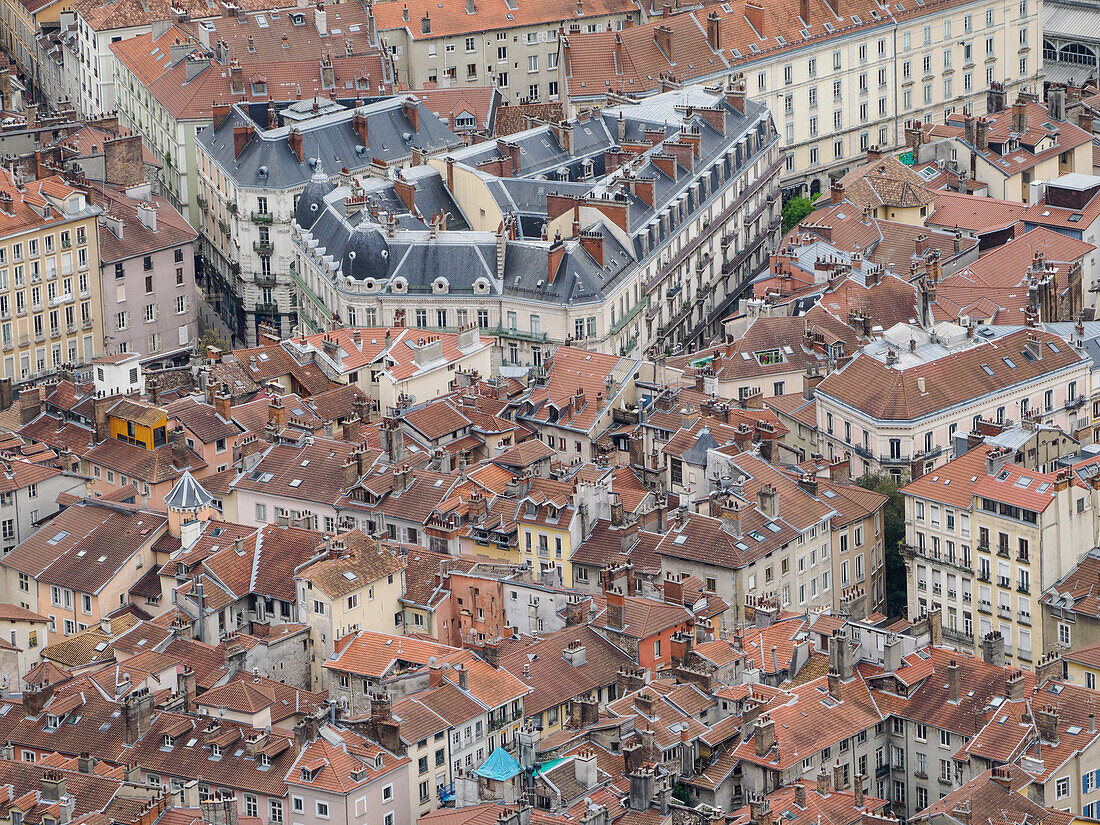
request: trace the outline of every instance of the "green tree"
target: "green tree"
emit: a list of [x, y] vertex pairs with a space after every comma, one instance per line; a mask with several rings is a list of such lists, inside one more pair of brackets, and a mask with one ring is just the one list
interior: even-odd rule
[[887, 614], [891, 617], [905, 616], [906, 611], [906, 575], [904, 562], [899, 549], [905, 538], [904, 500], [899, 490], [899, 483], [889, 474], [866, 474], [856, 481], [859, 486], [887, 496], [888, 500], [884, 509], [884, 539], [885, 559], [884, 564]]
[[212, 346], [224, 351], [231, 350], [231, 344], [213, 328], [208, 328], [203, 331], [196, 344], [196, 350], [199, 355], [205, 356], [208, 347]]
[[799, 196], [788, 199], [784, 204], [782, 210], [782, 230], [784, 234], [797, 225], [808, 215], [813, 211], [813, 201], [805, 197]]

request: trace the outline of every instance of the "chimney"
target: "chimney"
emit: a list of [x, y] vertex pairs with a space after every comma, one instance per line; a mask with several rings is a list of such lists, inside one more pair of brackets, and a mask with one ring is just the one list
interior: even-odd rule
[[610, 590], [605, 592], [606, 606], [606, 626], [611, 629], [622, 630], [624, 622], [624, 614], [625, 602], [624, 595], [618, 591]]
[[983, 660], [988, 664], [998, 667], [1003, 667], [1005, 663], [1005, 644], [1004, 639], [999, 631], [992, 631], [983, 638], [982, 643], [982, 654]]
[[755, 31], [760, 38], [765, 36], [764, 27], [764, 7], [753, 0], [749, 0], [745, 5], [745, 10], [744, 14], [745, 18]]
[[952, 659], [947, 668], [948, 692], [948, 698], [949, 702], [956, 704], [960, 701], [961, 693], [961, 687], [960, 670], [956, 660]]
[[305, 160], [304, 155], [303, 140], [301, 132], [296, 128], [292, 128], [288, 134], [288, 144], [291, 150], [294, 154], [299, 164], [303, 164]]
[[1042, 742], [1057, 745], [1060, 739], [1060, 711], [1054, 704], [1047, 704], [1043, 709], [1034, 711], [1034, 716], [1037, 729]]
[[582, 231], [580, 234], [580, 245], [598, 264], [602, 268], [604, 264], [604, 238], [602, 232], [598, 231]]
[[1027, 129], [1027, 102], [1018, 99], [1012, 106], [1012, 132], [1019, 134], [1023, 134]]
[[775, 743], [775, 723], [769, 716], [765, 715], [757, 719], [754, 732], [754, 742], [755, 756], [762, 757], [768, 754], [771, 750]]
[[172, 446], [173, 462], [177, 468], [184, 468], [190, 466], [190, 452], [187, 447], [185, 434], [182, 426], [177, 426], [173, 431]]
[[548, 283], [553, 284], [560, 268], [565, 252], [565, 245], [559, 234], [557, 234], [548, 251]]
[[799, 808], [804, 809], [807, 807], [806, 788], [804, 784], [800, 781], [795, 784], [795, 791], [794, 804]]
[[235, 158], [238, 157], [250, 141], [254, 131], [254, 127], [249, 126], [234, 127], [233, 133]]
[[1049, 87], [1047, 94], [1047, 100], [1048, 114], [1052, 121], [1061, 121], [1065, 120], [1065, 90], [1063, 86], [1055, 84]]
[[990, 120], [986, 117], [978, 117], [975, 123], [975, 146], [978, 152], [983, 153], [988, 152], [988, 139]]
[[816, 778], [817, 786], [817, 793], [821, 796], [826, 796], [830, 794], [831, 790], [831, 786], [829, 774], [823, 763]]
[[369, 147], [368, 119], [366, 115], [360, 111], [356, 111], [353, 115], [351, 123], [353, 129], [360, 139], [363, 145]]
[[663, 25], [659, 25], [654, 28], [654, 41], [670, 64], [674, 62], [672, 52], [672, 29]]
[[830, 202], [833, 204], [838, 204], [844, 201], [845, 195], [845, 190], [843, 185], [838, 181], [832, 183], [830, 190]]
[[325, 37], [328, 33], [327, 22], [327, 14], [325, 8], [324, 2], [317, 2], [314, 13], [316, 30], [321, 37]]
[[[707, 42], [711, 49], [718, 52], [721, 48], [720, 20], [716, 12], [712, 11], [707, 17], [706, 21], [707, 25]], [[803, 3], [808, 2], [808, 0], [802, 0]]]
[[224, 421], [229, 421], [231, 417], [232, 397], [228, 389], [228, 385], [223, 383], [214, 396], [214, 405], [216, 414]]

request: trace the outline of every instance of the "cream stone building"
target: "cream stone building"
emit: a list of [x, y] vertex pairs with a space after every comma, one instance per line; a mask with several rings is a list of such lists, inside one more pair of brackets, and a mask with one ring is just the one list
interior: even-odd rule
[[883, 339], [864, 347], [847, 365], [826, 377], [815, 390], [820, 449], [827, 458], [850, 458], [853, 474], [888, 472], [900, 479], [929, 472], [951, 457], [953, 437], [970, 432], [981, 417], [1004, 423], [1029, 419], [1056, 426], [1071, 434], [1089, 424], [1090, 361], [1075, 345], [1042, 330], [1022, 329], [992, 339], [951, 323], [941, 323], [929, 331], [901, 323], [887, 331]]
[[647, 5], [629, 0], [565, 3], [552, 0], [532, 0], [499, 4], [466, 0], [442, 6], [434, 0], [417, 0], [399, 3], [378, 2], [372, 6], [378, 34], [394, 65], [394, 82], [407, 84], [407, 88], [460, 88], [494, 84], [506, 101], [554, 102], [561, 98], [558, 64], [559, 29], [564, 25], [575, 25], [588, 32], [619, 31], [632, 24], [644, 22]]
[[1045, 638], [1038, 599], [1045, 589], [1059, 580], [1096, 541], [1095, 508], [1091, 492], [1069, 470], [1054, 474], [1039, 473], [1011, 463], [1012, 451], [983, 444], [904, 486], [906, 529], [907, 602], [911, 619], [936, 608], [942, 611], [944, 641], [962, 651], [980, 653], [983, 638], [996, 630], [1003, 636], [1006, 660], [1029, 668], [1058, 644], [1057, 638]]
[[311, 666], [312, 690], [323, 690], [324, 663], [334, 651], [337, 640], [361, 629], [382, 629], [400, 626], [402, 622], [400, 598], [404, 592], [404, 561], [387, 548], [376, 546], [374, 540], [358, 529], [343, 534], [335, 541], [333, 554], [300, 570], [295, 576], [298, 599], [298, 615], [309, 625], [315, 653]]
[[567, 343], [620, 356], [710, 340], [745, 285], [767, 265], [768, 248], [778, 240], [780, 209], [777, 184], [781, 160], [769, 112], [746, 101], [743, 87], [736, 83], [722, 90], [693, 89], [607, 110], [601, 116], [539, 126], [503, 139], [485, 142], [429, 159], [429, 168], [405, 171], [382, 190], [372, 178], [336, 187], [321, 176], [302, 191], [294, 219], [295, 258], [292, 263], [300, 322], [306, 328], [331, 328], [335, 317], [343, 323], [408, 325], [431, 331], [446, 331], [472, 324], [498, 339], [503, 364], [541, 366], [550, 345]]
[[84, 192], [70, 187], [61, 178], [51, 177], [17, 186], [6, 171], [0, 177], [0, 377], [11, 378], [16, 384], [53, 374], [63, 365], [86, 364], [103, 351], [97, 218], [102, 211], [90, 202]]
[[1034, 0], [995, 3], [948, 0], [906, 0], [885, 4], [872, 0], [785, 0], [767, 3], [746, 1], [706, 6], [619, 32], [589, 32], [570, 25], [561, 41], [560, 86], [572, 112], [609, 104], [624, 95], [644, 96], [693, 82], [716, 82], [732, 71], [743, 72], [750, 97], [772, 110], [784, 149], [783, 194], [828, 192], [830, 182], [864, 159], [869, 147], [904, 147], [908, 121], [942, 122], [951, 109], [985, 113], [987, 88], [998, 82], [1010, 97], [1026, 86], [1041, 91], [1041, 2]]

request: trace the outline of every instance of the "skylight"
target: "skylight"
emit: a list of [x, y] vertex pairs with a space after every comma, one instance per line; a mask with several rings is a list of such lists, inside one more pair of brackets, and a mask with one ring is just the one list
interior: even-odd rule
[[987, 364], [981, 364], [981, 368], [986, 374], [991, 376], [995, 375], [995, 374], [991, 367]]

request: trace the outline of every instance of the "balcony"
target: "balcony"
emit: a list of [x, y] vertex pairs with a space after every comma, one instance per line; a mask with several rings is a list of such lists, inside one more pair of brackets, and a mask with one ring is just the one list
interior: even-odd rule
[[957, 629], [953, 629], [948, 627], [943, 627], [942, 630], [943, 639], [957, 644], [970, 645], [974, 642], [971, 635]]
[[990, 574], [988, 571], [979, 571], [976, 577], [980, 582], [988, 583], [991, 581]]
[[894, 456], [892, 455], [883, 455], [879, 457], [879, 463], [884, 466], [908, 466], [910, 463], [910, 457], [901, 455]]
[[88, 330], [92, 329], [93, 325], [93, 322], [91, 318], [83, 319], [82, 325], [83, 329]]
[[258, 302], [255, 306], [255, 312], [263, 314], [279, 314], [279, 307], [277, 302]]
[[990, 614], [992, 611], [992, 606], [990, 602], [983, 600], [978, 601], [978, 610], [983, 613]]
[[1018, 615], [1018, 619], [1019, 623], [1024, 625], [1031, 626], [1031, 616], [1030, 612], [1026, 611], [1020, 611]]
[[1011, 587], [1010, 579], [1005, 576], [998, 576], [997, 583], [999, 587], [1007, 589]]
[[497, 337], [529, 341], [537, 343], [544, 343], [548, 340], [546, 332], [533, 332], [507, 328], [499, 326], [493, 329], [486, 330], [487, 334]]
[[611, 326], [609, 333], [612, 335], [616, 334], [629, 324], [648, 304], [648, 297], [643, 297], [634, 307], [625, 314]]
[[1012, 619], [1012, 611], [1010, 606], [1002, 605], [998, 605], [997, 610], [997, 614], [999, 618], [1008, 619]]
[[272, 242], [267, 242], [258, 241], [253, 243], [253, 248], [256, 253], [262, 256], [271, 256], [274, 252]]
[[1029, 584], [1025, 583], [1018, 583], [1016, 589], [1018, 593], [1025, 594], [1030, 594], [1030, 588]]
[[274, 220], [274, 216], [273, 213], [267, 212], [259, 212], [253, 211], [251, 214], [251, 219], [254, 223], [263, 224], [272, 224]]
[[255, 284], [261, 287], [274, 287], [276, 284], [276, 276], [273, 274], [256, 274], [253, 278]]
[[875, 774], [876, 779], [880, 779], [889, 775], [891, 770], [890, 765], [888, 764], [877, 766]]
[[1065, 406], [1067, 410], [1073, 410], [1079, 408], [1084, 405], [1086, 400], [1082, 394], [1074, 398], [1067, 401]]

